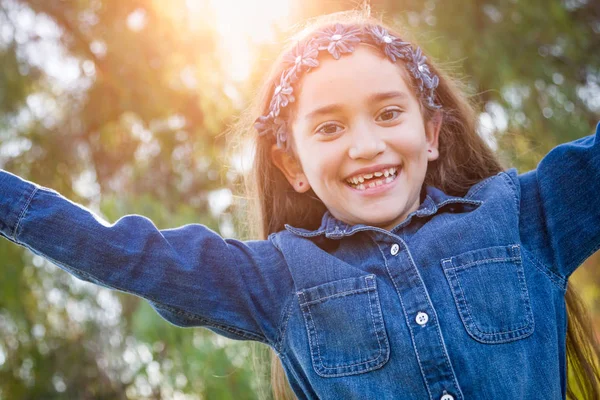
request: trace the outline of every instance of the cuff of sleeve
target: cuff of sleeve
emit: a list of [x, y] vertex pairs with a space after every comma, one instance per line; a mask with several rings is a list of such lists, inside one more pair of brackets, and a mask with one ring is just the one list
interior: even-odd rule
[[12, 241], [17, 242], [17, 238], [20, 221], [26, 212], [32, 199], [38, 190], [39, 186], [6, 171], [0, 169], [0, 234]]

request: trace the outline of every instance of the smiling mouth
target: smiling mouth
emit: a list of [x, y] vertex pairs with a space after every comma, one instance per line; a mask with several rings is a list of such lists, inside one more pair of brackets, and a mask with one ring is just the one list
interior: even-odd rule
[[352, 188], [358, 190], [362, 191], [380, 186], [391, 183], [393, 181], [397, 178], [400, 167], [401, 166], [398, 166], [367, 174], [363, 174], [346, 179], [345, 183]]

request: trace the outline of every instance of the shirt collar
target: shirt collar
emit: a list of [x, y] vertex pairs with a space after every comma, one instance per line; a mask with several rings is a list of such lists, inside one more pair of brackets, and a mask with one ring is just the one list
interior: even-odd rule
[[[418, 209], [410, 213], [405, 220], [395, 227], [392, 231], [396, 231], [402, 227], [408, 225], [413, 218], [430, 216], [435, 214], [443, 208], [447, 206], [449, 212], [463, 211], [468, 212], [477, 208], [484, 202], [480, 200], [474, 200], [463, 197], [451, 196], [432, 186], [424, 186], [421, 193], [423, 200]], [[360, 230], [369, 229], [369, 226], [361, 224], [355, 225], [349, 225], [337, 219], [327, 210], [322, 217], [321, 226], [315, 230], [309, 230], [301, 228], [297, 228], [287, 224], [284, 226], [288, 231], [302, 237], [313, 237], [324, 235], [328, 238], [333, 239], [339, 239], [345, 236], [349, 236]]]

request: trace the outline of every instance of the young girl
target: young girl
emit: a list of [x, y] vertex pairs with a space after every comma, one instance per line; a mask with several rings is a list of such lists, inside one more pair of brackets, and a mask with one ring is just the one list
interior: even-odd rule
[[228, 338], [264, 342], [277, 353], [294, 394], [300, 399], [559, 399], [567, 395], [567, 354], [584, 378], [580, 388], [591, 398], [599, 398], [596, 369], [582, 326], [577, 324], [578, 308], [567, 317], [565, 299], [575, 307], [566, 282], [573, 271], [600, 246], [600, 207], [595, 197], [600, 189], [600, 133], [554, 148], [532, 172], [503, 171], [494, 154], [475, 132], [475, 113], [458, 89], [424, 55], [419, 47], [362, 13], [328, 15], [301, 35], [277, 60], [249, 122], [243, 119], [239, 129], [248, 132], [254, 120], [258, 133], [254, 169], [262, 219], [257, 228], [264, 240], [245, 242], [222, 238], [202, 225], [188, 225], [175, 229], [158, 230], [148, 218], [129, 214], [111, 225], [52, 190], [30, 183], [4, 171], [0, 172], [0, 234], [40, 254], [81, 279], [144, 297], [167, 320], [179, 326], [204, 326]]

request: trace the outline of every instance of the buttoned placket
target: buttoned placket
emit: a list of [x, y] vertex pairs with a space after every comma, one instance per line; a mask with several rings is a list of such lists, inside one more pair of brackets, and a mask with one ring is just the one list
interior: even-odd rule
[[406, 244], [400, 237], [392, 234], [380, 234], [375, 234], [376, 241], [385, 258], [385, 262], [388, 273], [393, 282], [401, 303], [407, 325], [410, 331], [415, 354], [431, 400], [461, 400], [463, 396], [451, 365], [434, 308], [423, 281]]

